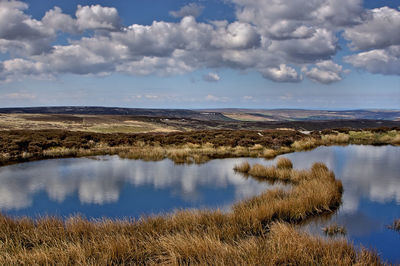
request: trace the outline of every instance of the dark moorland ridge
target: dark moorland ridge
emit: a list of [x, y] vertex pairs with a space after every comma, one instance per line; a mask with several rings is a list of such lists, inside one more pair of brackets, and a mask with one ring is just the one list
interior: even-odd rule
[[230, 114], [239, 114], [252, 116], [269, 119], [273, 121], [298, 121], [321, 120], [358, 120], [362, 119], [373, 120], [400, 120], [400, 110], [346, 110], [340, 111], [318, 110], [290, 109], [274, 109], [270, 110], [266, 109], [208, 109], [199, 110], [179, 109], [157, 109], [135, 108], [105, 107], [79, 106], [59, 106], [55, 107], [31, 107], [9, 108], [0, 108], [0, 113], [51, 114], [74, 114], [97, 115], [127, 115], [147, 117], [177, 118], [184, 119], [208, 120], [219, 121], [237, 121], [225, 115]]
[[185, 109], [156, 109], [134, 108], [105, 107], [72, 106], [62, 106], [58, 107], [33, 107], [11, 108], [0, 108], [0, 113], [40, 114], [70, 114], [93, 115], [127, 115], [151, 117], [176, 118], [187, 118], [205, 120], [233, 120], [220, 113], [214, 112], [208, 113]]

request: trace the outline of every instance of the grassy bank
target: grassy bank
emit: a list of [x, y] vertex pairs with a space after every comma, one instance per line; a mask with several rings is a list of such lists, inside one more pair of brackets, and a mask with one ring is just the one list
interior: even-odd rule
[[236, 169], [248, 175], [256, 174], [258, 179], [267, 181], [284, 180], [292, 185], [289, 190], [278, 189], [267, 191], [258, 196], [235, 204], [229, 214], [218, 210], [210, 211], [179, 211], [168, 215], [143, 218], [137, 221], [116, 221], [112, 220], [90, 221], [77, 217], [64, 221], [54, 218], [45, 218], [34, 221], [30, 219], [11, 219], [0, 215], [0, 264], [122, 264], [156, 264], [261, 265], [294, 264], [299, 265], [322, 264], [355, 265], [376, 265], [381, 263], [375, 254], [365, 250], [357, 252], [352, 245], [342, 240], [325, 240], [297, 231], [294, 225], [312, 217], [333, 212], [340, 206], [343, 189], [341, 183], [325, 165], [316, 162], [310, 170], [292, 170], [290, 161], [282, 159], [270, 172], [255, 165]]
[[200, 163], [217, 158], [240, 157], [260, 157], [269, 159], [281, 154], [297, 151], [309, 150], [322, 145], [368, 144], [373, 145], [400, 145], [400, 129], [381, 128], [366, 130], [354, 131], [345, 129], [318, 131], [308, 135], [292, 130], [270, 130], [258, 131], [242, 130], [238, 131], [226, 130], [217, 130], [167, 133], [131, 134], [105, 134], [56, 130], [48, 130], [0, 131], [0, 164], [4, 165], [24, 161], [54, 158], [112, 154], [117, 154], [125, 158], [152, 160], [161, 160], [167, 157], [177, 163]]

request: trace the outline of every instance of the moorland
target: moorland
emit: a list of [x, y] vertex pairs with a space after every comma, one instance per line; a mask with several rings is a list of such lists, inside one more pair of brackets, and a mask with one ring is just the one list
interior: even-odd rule
[[[255, 178], [264, 182], [284, 182], [292, 185], [289, 190], [275, 189], [235, 204], [228, 213], [217, 210], [184, 210], [161, 216], [144, 217], [138, 220], [89, 220], [79, 217], [72, 217], [66, 220], [55, 217], [49, 217], [40, 219], [0, 217], [0, 264], [204, 264], [232, 265], [257, 264], [299, 264], [378, 265], [384, 263], [374, 251], [357, 248], [343, 238], [323, 239], [298, 230], [297, 225], [316, 216], [333, 214], [340, 205], [344, 186], [325, 165], [316, 162], [310, 169], [294, 170], [289, 160], [282, 159], [273, 167], [245, 164], [236, 166], [235, 170], [242, 173], [245, 178]], [[373, 145], [400, 145], [400, 122], [392, 120], [339, 120], [335, 119], [322, 121], [313, 119], [298, 121], [247, 121], [235, 119], [225, 113], [206, 111], [195, 111], [181, 115], [179, 110], [170, 110], [169, 116], [162, 116], [154, 110], [144, 114], [118, 114], [102, 113], [98, 115], [86, 111], [70, 113], [66, 111], [34, 113], [30, 111], [12, 113], [2, 110], [0, 117], [0, 163], [4, 165], [28, 161], [55, 158], [116, 154], [125, 158], [151, 160], [171, 159], [176, 163], [202, 163], [215, 158], [242, 157], [252, 157], [273, 158], [281, 154], [312, 149], [322, 145], [368, 144]]]

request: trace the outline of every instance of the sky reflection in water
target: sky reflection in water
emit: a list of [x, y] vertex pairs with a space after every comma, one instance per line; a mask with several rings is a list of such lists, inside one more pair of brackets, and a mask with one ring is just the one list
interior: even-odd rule
[[245, 179], [239, 174], [234, 173], [233, 166], [241, 160], [236, 159], [214, 160], [206, 164], [198, 165], [176, 165], [170, 160], [155, 162], [121, 159], [116, 156], [104, 156], [102, 157], [49, 160], [20, 164], [0, 168], [0, 210], [11, 215], [24, 215], [33, 216], [45, 214], [67, 216], [78, 212], [88, 217], [98, 218], [103, 216], [115, 218], [124, 217], [138, 217], [142, 214], [148, 214], [171, 211], [177, 208], [227, 207], [236, 201], [256, 195], [272, 186], [252, 179]]

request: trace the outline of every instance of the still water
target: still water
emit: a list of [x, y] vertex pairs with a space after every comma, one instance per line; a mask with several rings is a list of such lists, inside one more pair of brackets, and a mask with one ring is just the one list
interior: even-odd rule
[[[25, 163], [0, 168], [0, 212], [13, 216], [29, 216], [34, 217], [48, 215], [68, 216], [78, 213], [88, 218], [110, 217], [111, 218], [138, 217], [145, 215], [170, 212], [176, 209], [199, 208], [220, 208], [226, 210], [235, 202], [257, 195], [265, 190], [282, 185], [272, 185], [245, 178], [233, 171], [234, 165], [246, 160], [252, 163], [274, 164], [276, 160], [251, 159], [229, 159], [215, 160], [199, 165], [175, 165], [170, 159], [156, 162], [122, 159], [116, 156], [102, 156], [91, 158], [59, 159]], [[375, 249], [383, 258], [395, 263], [400, 263], [400, 234], [387, 228], [396, 218], [400, 218], [400, 148], [391, 146], [354, 146], [342, 146], [320, 147], [308, 152], [300, 152], [284, 155], [292, 160], [295, 168], [309, 168], [313, 162], [324, 162], [344, 184], [343, 203], [338, 211], [328, 219], [317, 219], [306, 225], [305, 229], [316, 234], [321, 234], [321, 228], [334, 222], [347, 228], [347, 238], [357, 245]]]
[[256, 195], [273, 186], [250, 178], [246, 179], [233, 171], [234, 165], [241, 160], [233, 159], [215, 160], [199, 165], [176, 165], [170, 159], [157, 162], [147, 162], [140, 160], [121, 159], [117, 156], [99, 156], [101, 157], [47, 160], [13, 165], [0, 168], [0, 211], [13, 216], [29, 216], [34, 217], [48, 215], [55, 215], [64, 217], [79, 213], [88, 218], [110, 217], [111, 218], [138, 217], [145, 215], [170, 212], [175, 209], [200, 208], [215, 208], [228, 209], [234, 202]]

